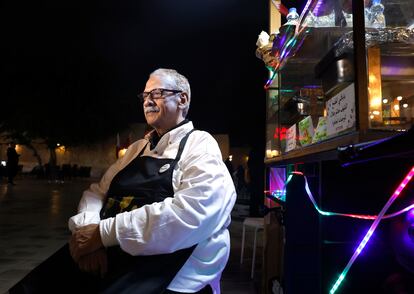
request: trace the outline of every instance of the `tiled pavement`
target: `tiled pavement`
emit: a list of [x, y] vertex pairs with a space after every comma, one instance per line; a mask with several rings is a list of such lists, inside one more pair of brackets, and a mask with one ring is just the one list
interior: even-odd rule
[[[27, 273], [64, 244], [68, 238], [67, 220], [75, 211], [82, 191], [90, 184], [90, 180], [79, 179], [61, 184], [55, 183], [51, 184], [44, 180], [29, 178], [21, 178], [16, 180], [17, 186], [9, 186], [2, 180], [0, 186], [0, 294], [4, 293]], [[232, 243], [230, 259], [222, 277], [222, 294], [253, 294], [260, 293], [260, 273], [261, 249], [258, 250], [256, 273], [255, 280], [250, 279], [251, 254], [252, 234], [247, 234], [245, 260], [242, 266], [239, 264], [240, 254], [242, 219], [234, 217], [230, 228]]]

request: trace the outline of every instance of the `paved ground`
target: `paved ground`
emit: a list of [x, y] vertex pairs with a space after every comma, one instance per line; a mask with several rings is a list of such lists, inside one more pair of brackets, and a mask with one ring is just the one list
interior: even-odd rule
[[[67, 220], [75, 211], [82, 191], [90, 185], [90, 180], [80, 179], [61, 184], [48, 182], [43, 180], [28, 178], [21, 178], [16, 180], [17, 186], [7, 186], [4, 178], [0, 185], [0, 293], [4, 293], [27, 273], [64, 244], [68, 238]], [[255, 280], [250, 280], [252, 234], [247, 234], [245, 260], [244, 265], [240, 265], [241, 226], [242, 218], [234, 218], [230, 230], [232, 238], [232, 247], [230, 259], [222, 278], [222, 294], [259, 294], [261, 251], [259, 247], [257, 259], [258, 265]]]

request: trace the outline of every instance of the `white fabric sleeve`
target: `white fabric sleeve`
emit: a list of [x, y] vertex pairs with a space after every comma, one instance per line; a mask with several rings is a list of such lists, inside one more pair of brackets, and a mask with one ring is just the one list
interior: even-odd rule
[[134, 158], [136, 148], [138, 144], [136, 143], [129, 148], [124, 156], [116, 161], [114, 164], [109, 167], [102, 178], [99, 183], [92, 183], [88, 189], [84, 191], [78, 206], [78, 213], [70, 218], [68, 222], [69, 229], [73, 232], [76, 228], [90, 224], [98, 224], [100, 221], [100, 217], [99, 213], [102, 208], [111, 182], [114, 176], [128, 163]]
[[92, 192], [94, 189], [92, 186], [97, 184], [92, 184], [91, 187], [83, 193], [82, 197], [78, 206], [78, 213], [70, 218], [68, 223], [69, 229], [73, 232], [75, 229], [88, 224], [95, 224], [99, 223], [100, 219], [99, 212], [102, 207], [104, 199], [104, 195], [102, 195]]
[[103, 243], [104, 247], [108, 247], [118, 245], [120, 244], [116, 238], [115, 226], [114, 221], [115, 223], [115, 219], [113, 216], [112, 218], [108, 218], [101, 221], [99, 226], [102, 243]]
[[180, 174], [179, 186], [173, 197], [166, 198], [163, 202], [159, 202], [144, 206], [135, 210], [118, 214], [114, 219], [101, 221], [101, 238], [108, 244], [113, 244], [114, 240], [110, 236], [114, 231], [116, 240], [124, 251], [132, 255], [146, 255], [168, 253], [191, 246], [207, 239], [225, 226], [228, 222], [236, 197], [235, 189], [230, 175], [222, 160], [220, 151], [216, 142], [211, 136], [203, 132], [199, 132], [197, 139], [190, 140], [194, 133], [190, 137], [187, 143], [187, 156], [178, 162], [178, 170], [174, 172]]

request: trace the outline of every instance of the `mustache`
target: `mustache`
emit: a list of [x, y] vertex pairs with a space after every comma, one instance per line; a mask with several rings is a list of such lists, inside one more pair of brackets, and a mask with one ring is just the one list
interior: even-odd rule
[[158, 111], [160, 110], [156, 107], [144, 107], [144, 113], [150, 112], [153, 111]]

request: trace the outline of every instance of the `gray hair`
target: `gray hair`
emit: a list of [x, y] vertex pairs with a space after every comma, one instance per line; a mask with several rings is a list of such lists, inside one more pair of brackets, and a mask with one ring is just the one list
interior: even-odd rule
[[156, 76], [170, 79], [174, 84], [177, 89], [187, 93], [188, 99], [188, 106], [187, 108], [183, 110], [183, 116], [186, 117], [188, 112], [190, 102], [191, 98], [191, 91], [189, 83], [187, 78], [179, 73], [175, 70], [173, 69], [169, 69], [159, 68], [151, 73], [150, 76]]

